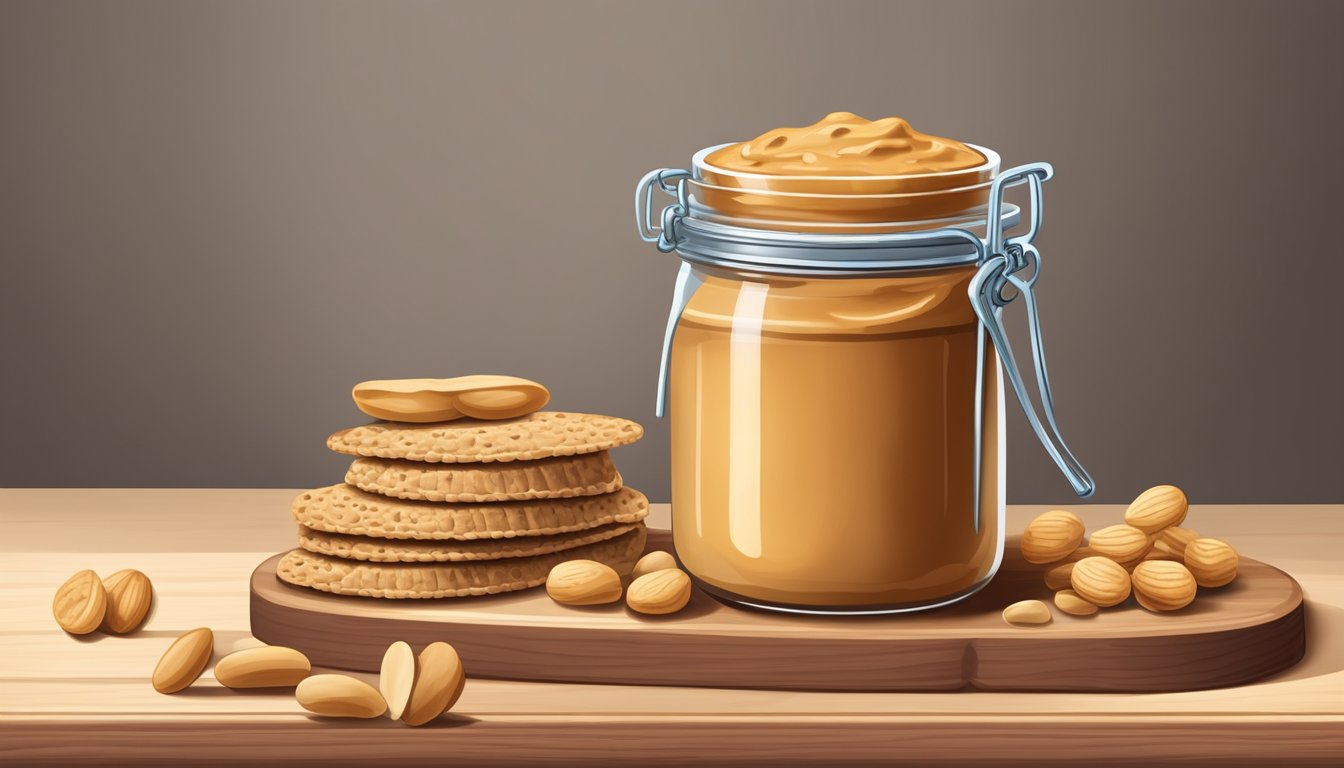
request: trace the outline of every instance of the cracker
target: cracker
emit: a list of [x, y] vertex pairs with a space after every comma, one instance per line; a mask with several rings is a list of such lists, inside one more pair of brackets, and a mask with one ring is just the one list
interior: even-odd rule
[[543, 411], [515, 419], [495, 421], [469, 419], [429, 424], [382, 422], [341, 430], [328, 438], [327, 445], [331, 450], [349, 455], [441, 463], [508, 462], [593, 453], [632, 443], [643, 437], [643, 429], [638, 423], [621, 418], [601, 415]]
[[324, 556], [300, 549], [292, 550], [282, 557], [276, 575], [285, 582], [322, 591], [345, 595], [399, 599], [417, 599], [489, 595], [535, 587], [544, 583], [551, 568], [562, 562], [575, 559], [588, 559], [606, 563], [621, 573], [628, 573], [642, 552], [647, 537], [643, 524], [613, 539], [564, 551], [539, 556], [474, 562], [426, 564], [413, 563], [375, 564]]
[[442, 502], [474, 502], [574, 497], [607, 493], [621, 488], [622, 480], [606, 451], [577, 456], [505, 463], [439, 464], [393, 459], [361, 457], [354, 461], [345, 477], [346, 483], [366, 491], [397, 498]]
[[399, 500], [365, 492], [344, 483], [301, 493], [293, 502], [292, 511], [297, 522], [311, 529], [335, 533], [393, 539], [468, 540], [547, 535], [584, 530], [613, 523], [633, 523], [644, 519], [648, 513], [648, 500], [635, 489], [622, 488], [612, 493], [593, 496], [508, 502], [453, 504]]
[[300, 526], [299, 541], [300, 548], [314, 553], [347, 559], [375, 562], [466, 562], [537, 556], [568, 550], [611, 539], [634, 529], [639, 523], [615, 524], [546, 536], [530, 536], [501, 539], [482, 539], [467, 541], [452, 541], [396, 540], [338, 534], [314, 530]]

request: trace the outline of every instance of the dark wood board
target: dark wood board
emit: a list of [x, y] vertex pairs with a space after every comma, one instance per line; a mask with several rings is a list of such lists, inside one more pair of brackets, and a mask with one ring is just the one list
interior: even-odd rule
[[[541, 681], [798, 690], [875, 691], [959, 690], [1156, 692], [1213, 688], [1243, 684], [1291, 666], [1305, 653], [1303, 594], [1295, 579], [1270, 565], [1243, 558], [1236, 582], [1218, 590], [1201, 590], [1196, 602], [1178, 613], [1152, 614], [1131, 603], [1082, 619], [1059, 614], [1045, 627], [1019, 628], [1003, 623], [1000, 611], [1012, 601], [1031, 598], [1050, 599], [1039, 568], [1019, 559], [1016, 540], [1009, 540], [1002, 569], [988, 587], [960, 604], [917, 614], [863, 618], [787, 616], [737, 609], [698, 592], [684, 612], [666, 617], [641, 617], [620, 604], [580, 609], [557, 605], [541, 589], [484, 598], [412, 601], [336, 596], [288, 585], [274, 576], [278, 556], [259, 564], [251, 579], [251, 631], [266, 643], [299, 648], [315, 665], [376, 672], [387, 644], [402, 639], [417, 647], [439, 639], [452, 643], [463, 657], [469, 676]], [[650, 549], [671, 548], [666, 531], [650, 531]]]

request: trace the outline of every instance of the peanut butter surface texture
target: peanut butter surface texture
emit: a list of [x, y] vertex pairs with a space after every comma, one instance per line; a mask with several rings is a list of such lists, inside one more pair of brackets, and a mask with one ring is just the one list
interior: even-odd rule
[[410, 379], [365, 381], [353, 387], [352, 397], [361, 411], [376, 418], [395, 421], [422, 423], [445, 421], [466, 417], [481, 419], [506, 419], [520, 417], [539, 410], [549, 402], [549, 392], [542, 384], [517, 377], [494, 375], [470, 375], [444, 379]]
[[932, 173], [973, 168], [984, 163], [987, 158], [961, 142], [919, 132], [898, 116], [871, 121], [848, 112], [833, 112], [813, 125], [795, 128], [787, 127], [773, 129], [750, 141], [733, 144], [711, 153], [706, 159], [710, 165], [724, 170], [772, 175], [844, 176], [890, 176]]

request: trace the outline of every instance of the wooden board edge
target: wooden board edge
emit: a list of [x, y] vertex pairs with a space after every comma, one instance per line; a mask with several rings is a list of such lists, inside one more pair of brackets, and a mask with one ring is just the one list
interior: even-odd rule
[[[1038, 659], [1021, 657], [1018, 646], [999, 640], [976, 639], [973, 643], [975, 673], [969, 684], [977, 690], [1011, 692], [1080, 692], [1153, 693], [1191, 691], [1231, 687], [1250, 683], [1295, 666], [1306, 654], [1305, 604], [1299, 601], [1294, 608], [1270, 621], [1253, 626], [1196, 635], [1165, 635], [1146, 638], [1124, 638], [1112, 643], [1088, 643], [1070, 639], [1040, 639], [1050, 645], [1051, 670], [1042, 670]], [[1067, 676], [1072, 682], [1041, 683], [1041, 675], [1045, 672]]]

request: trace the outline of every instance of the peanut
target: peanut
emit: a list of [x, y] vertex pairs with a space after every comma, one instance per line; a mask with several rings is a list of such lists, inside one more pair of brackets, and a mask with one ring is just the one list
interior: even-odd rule
[[619, 575], [608, 565], [590, 560], [573, 560], [558, 564], [549, 572], [546, 582], [546, 589], [549, 596], [558, 603], [569, 605], [591, 605], [613, 603], [622, 597], [622, 589]]
[[1186, 516], [1188, 509], [1187, 499], [1179, 488], [1169, 485], [1161, 485], [1146, 490], [1131, 503], [1124, 514], [1125, 523], [1138, 529], [1147, 534], [1153, 534], [1167, 527], [1180, 524]]
[[1185, 548], [1183, 561], [1201, 587], [1218, 587], [1226, 585], [1236, 578], [1239, 559], [1235, 550], [1225, 542], [1211, 538], [1201, 538], [1193, 541]]
[[1030, 522], [1022, 536], [1020, 546], [1023, 557], [1028, 563], [1039, 564], [1054, 562], [1063, 559], [1073, 552], [1081, 544], [1084, 534], [1083, 522], [1073, 513], [1063, 510], [1052, 510], [1040, 515]]
[[67, 632], [74, 635], [82, 635], [90, 633], [97, 629], [104, 620], [108, 601], [105, 586], [93, 570], [83, 570], [70, 577], [57, 591], [54, 597], [52, 607], [53, 615], [59, 626]]
[[627, 593], [627, 605], [634, 611], [645, 614], [656, 615], [675, 613], [685, 607], [689, 601], [692, 589], [689, 577], [682, 571], [675, 569], [665, 569], [643, 575], [632, 582]]
[[1053, 619], [1047, 605], [1039, 600], [1024, 600], [1012, 604], [1005, 608], [1002, 615], [1005, 623], [1021, 625], [1042, 625], [1050, 623]]

